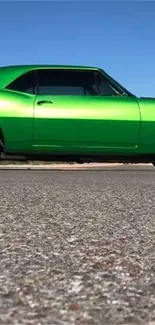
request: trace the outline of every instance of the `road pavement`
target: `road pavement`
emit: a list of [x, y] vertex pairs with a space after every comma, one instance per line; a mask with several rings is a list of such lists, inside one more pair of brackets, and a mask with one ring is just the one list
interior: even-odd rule
[[155, 168], [151, 167], [116, 166], [90, 170], [45, 171], [23, 170], [0, 170], [0, 325], [102, 325], [111, 324], [135, 325], [142, 324], [151, 325], [155, 324]]

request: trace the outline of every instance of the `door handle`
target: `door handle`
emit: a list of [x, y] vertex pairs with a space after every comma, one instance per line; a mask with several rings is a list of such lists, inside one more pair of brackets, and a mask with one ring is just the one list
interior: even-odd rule
[[38, 100], [37, 105], [49, 104], [53, 104], [53, 102], [51, 101], [45, 100], [41, 100], [43, 101], [39, 101]]

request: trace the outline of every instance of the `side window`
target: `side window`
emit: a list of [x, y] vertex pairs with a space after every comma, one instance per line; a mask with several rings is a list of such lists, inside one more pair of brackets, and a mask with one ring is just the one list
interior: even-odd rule
[[119, 92], [118, 91], [112, 83], [111, 83], [105, 78], [104, 78], [97, 73], [96, 75], [97, 81], [99, 92], [101, 95], [106, 96], [112, 96], [119, 95]]
[[21, 92], [32, 94], [34, 94], [36, 93], [35, 89], [36, 90], [35, 74], [33, 70], [32, 72], [27, 73], [19, 77], [12, 82], [8, 85], [7, 84], [6, 89], [8, 89]]
[[95, 72], [93, 71], [75, 70], [71, 70], [63, 69], [65, 70], [49, 69], [42, 69], [37, 71], [37, 79], [38, 85], [39, 95], [96, 95], [98, 94], [98, 90], [96, 82]]

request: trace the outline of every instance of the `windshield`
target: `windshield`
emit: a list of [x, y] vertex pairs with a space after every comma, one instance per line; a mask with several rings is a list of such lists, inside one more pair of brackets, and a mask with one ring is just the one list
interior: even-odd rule
[[106, 77], [109, 82], [109, 83], [113, 84], [113, 85], [116, 90], [117, 87], [118, 92], [119, 92], [123, 93], [121, 94], [125, 96], [135, 97], [135, 95], [133, 94], [124, 87], [113, 78], [104, 71], [105, 70], [100, 69], [101, 74], [105, 77]]

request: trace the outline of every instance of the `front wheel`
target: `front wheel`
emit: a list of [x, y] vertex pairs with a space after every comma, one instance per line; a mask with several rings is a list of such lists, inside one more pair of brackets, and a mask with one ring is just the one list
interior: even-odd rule
[[4, 145], [2, 140], [0, 138], [0, 156], [1, 156], [4, 150]]

